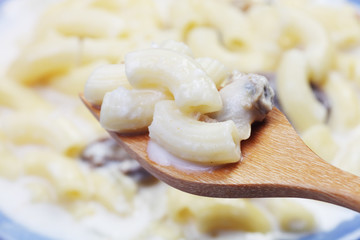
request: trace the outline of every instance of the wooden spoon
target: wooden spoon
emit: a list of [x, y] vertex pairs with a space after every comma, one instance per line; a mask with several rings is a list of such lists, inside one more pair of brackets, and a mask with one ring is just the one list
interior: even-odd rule
[[[241, 144], [243, 158], [240, 163], [228, 164], [215, 169], [211, 172], [204, 171], [196, 172], [188, 172], [180, 170], [172, 166], [164, 166], [150, 160], [147, 154], [148, 134], [128, 136], [109, 131], [110, 135], [135, 159], [148, 171], [156, 177], [169, 185], [186, 192], [202, 196], [228, 198], [289, 197], [295, 197], [313, 199], [331, 203], [360, 212], [360, 178], [354, 175], [336, 168], [323, 160], [309, 149], [299, 137], [286, 118], [278, 109], [274, 108], [261, 123], [253, 125], [251, 137]], [[81, 95], [81, 99], [94, 116], [99, 120], [100, 109], [90, 103]]]

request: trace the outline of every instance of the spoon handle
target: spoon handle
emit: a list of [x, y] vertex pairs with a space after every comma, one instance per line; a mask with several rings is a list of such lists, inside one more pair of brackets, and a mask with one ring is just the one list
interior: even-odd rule
[[327, 202], [331, 203], [351, 209], [360, 212], [360, 178], [354, 175], [347, 172], [341, 170], [331, 165], [326, 163], [321, 163], [324, 164], [319, 166], [313, 171], [308, 173], [309, 178], [307, 181], [307, 186], [309, 190], [307, 198], [310, 198]]
[[[319, 200], [346, 207], [354, 210], [360, 212], [360, 177], [344, 171], [330, 164], [322, 159], [307, 147], [287, 120], [285, 116], [275, 109], [270, 114], [268, 123], [264, 126], [258, 126], [264, 130], [259, 131], [255, 131], [251, 141], [246, 142], [243, 146], [244, 158], [245, 160], [242, 168], [253, 169], [261, 169], [259, 179], [266, 179], [262, 183], [264, 185], [264, 197], [273, 193], [278, 197], [298, 197]], [[261, 151], [253, 151], [248, 157], [246, 153], [251, 151], [255, 144], [266, 143], [268, 145], [262, 146]], [[266, 163], [273, 166], [267, 166], [262, 159], [269, 159], [269, 155], [271, 160]], [[267, 181], [272, 184], [266, 184]]]

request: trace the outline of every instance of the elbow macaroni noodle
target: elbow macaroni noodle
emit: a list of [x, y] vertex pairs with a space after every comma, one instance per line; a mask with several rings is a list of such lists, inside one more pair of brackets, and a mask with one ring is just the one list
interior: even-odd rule
[[[223, 113], [224, 122], [201, 122], [198, 116], [207, 114], [214, 118], [227, 104], [219, 89], [223, 88], [232, 74], [229, 70], [234, 69], [247, 73], [276, 73], [274, 82], [280, 106], [309, 147], [326, 160], [355, 174], [360, 174], [359, 148], [360, 108], [359, 92], [360, 84], [360, 23], [355, 8], [347, 4], [336, 6], [317, 4], [307, 1], [285, 0], [273, 2], [250, 0], [241, 10], [234, 1], [194, 0], [174, 1], [142, 0], [121, 1], [117, 0], [64, 0], [45, 10], [33, 34], [21, 47], [18, 55], [0, 79], [0, 176], [13, 182], [30, 177], [40, 178], [42, 182], [30, 180], [28, 188], [34, 201], [59, 205], [80, 219], [95, 214], [94, 202], [105, 208], [104, 212], [111, 213], [111, 222], [115, 215], [125, 219], [138, 209], [138, 185], [130, 178], [119, 172], [115, 173], [108, 169], [91, 169], [79, 161], [79, 154], [90, 142], [106, 134], [78, 101], [78, 95], [85, 85], [85, 97], [94, 104], [103, 105], [102, 126], [117, 131], [141, 131], [150, 126], [150, 134], [164, 144], [171, 138], [180, 143], [172, 152], [179, 155], [182, 147], [200, 152], [201, 160], [217, 154], [231, 162], [240, 157], [238, 140], [248, 135], [247, 131], [239, 132], [235, 122], [228, 121]], [[153, 226], [139, 230], [139, 236], [162, 236], [166, 239], [192, 238], [186, 230], [189, 224], [197, 229], [200, 239], [207, 234], [222, 236], [224, 230], [242, 234], [249, 232], [268, 233], [278, 229], [288, 233], [316, 231], [316, 219], [308, 209], [291, 200], [213, 199], [194, 196], [172, 189], [166, 189], [166, 212], [153, 214]], [[330, 112], [313, 93], [311, 83], [321, 89], [327, 97], [330, 104]], [[227, 146], [217, 145], [211, 135], [222, 131], [222, 140]], [[185, 131], [178, 134], [173, 124], [187, 127]], [[206, 145], [199, 146], [193, 143], [207, 139]], [[196, 79], [197, 88], [188, 87], [195, 83], [189, 79]], [[122, 121], [126, 115], [133, 121]], [[140, 50], [152, 45], [152, 49]], [[142, 206], [150, 201], [147, 197]], [[192, 141], [185, 142], [181, 136]], [[123, 109], [115, 113], [114, 108]], [[166, 77], [159, 79], [159, 73]], [[189, 131], [196, 134], [189, 137]]]
[[[299, 11], [285, 8], [281, 10], [284, 12], [284, 17], [289, 20], [286, 21], [288, 25], [285, 28], [284, 34], [287, 36], [291, 43], [289, 44], [302, 44], [309, 68], [309, 77], [316, 83], [321, 83], [325, 77], [325, 75], [329, 68], [331, 64], [332, 55], [332, 51], [330, 43], [330, 40], [327, 36], [326, 30], [316, 21], [313, 20], [312, 17], [305, 14]], [[288, 30], [290, 32], [288, 35]]]
[[98, 68], [91, 74], [90, 78], [86, 81], [84, 93], [85, 98], [90, 102], [97, 105], [101, 104], [106, 93], [115, 89], [119, 87], [123, 87], [129, 89], [132, 87], [128, 82], [125, 72], [125, 68], [124, 64], [113, 64], [111, 65], [105, 65]]
[[240, 137], [236, 127], [232, 121], [228, 121], [212, 123], [202, 122], [197, 120], [192, 117], [185, 114], [178, 109], [173, 101], [162, 101], [156, 104], [154, 114], [154, 119], [149, 127], [150, 137], [171, 153], [183, 159], [202, 163], [219, 164], [239, 161], [240, 157]]
[[205, 58], [197, 58], [196, 60], [201, 66], [205, 71], [210, 78], [212, 79], [215, 84], [217, 88], [219, 88], [226, 78], [228, 74], [228, 71], [225, 65], [215, 59], [209, 58], [203, 57]]
[[[121, 79], [125, 79], [125, 72], [130, 85], [136, 89], [130, 90], [120, 88], [106, 93], [101, 105], [100, 118], [101, 125], [108, 130], [121, 133], [142, 132], [148, 127], [150, 138], [160, 145], [168, 152], [181, 159], [199, 163], [213, 165], [237, 162], [241, 159], [240, 150], [240, 141], [250, 137], [250, 126], [255, 120], [262, 121], [266, 113], [272, 109], [272, 99], [274, 94], [266, 79], [255, 75], [243, 75], [237, 72], [233, 72], [224, 88], [219, 91], [216, 86], [220, 86], [228, 74], [224, 65], [219, 61], [209, 58], [195, 59], [191, 57], [191, 50], [183, 43], [172, 41], [168, 41], [155, 48], [131, 52], [126, 55], [123, 71], [112, 74], [111, 68], [109, 76], [120, 75]], [[105, 75], [101, 78], [90, 77], [85, 87], [85, 96], [100, 96], [96, 103], [100, 103], [105, 90], [112, 90], [107, 87], [110, 80]], [[211, 120], [211, 116], [205, 115], [208, 121], [200, 121], [196, 118], [196, 114], [205, 114], [210, 113], [215, 114], [216, 118]], [[164, 101], [166, 96], [159, 91], [170, 92], [168, 101]], [[93, 75], [98, 76], [98, 70]], [[92, 97], [90, 102], [95, 103]], [[102, 85], [97, 89], [98, 85]]]
[[[309, 70], [306, 59], [305, 54], [297, 50], [292, 50], [285, 52], [280, 62], [277, 74], [278, 94], [279, 99], [290, 120], [297, 130], [302, 131], [314, 125], [326, 122], [325, 121], [326, 115], [326, 109], [315, 97], [308, 82]], [[294, 104], [296, 104], [297, 108], [294, 108]], [[292, 79], [292, 81], [288, 81], [288, 79]]]
[[113, 91], [106, 93], [102, 105], [101, 104], [100, 122], [103, 127], [109, 130], [125, 133], [132, 132], [141, 132], [147, 129], [147, 127], [152, 123], [154, 108], [157, 102], [168, 98], [165, 94], [159, 91], [149, 90], [142, 90], [132, 89], [130, 90], [120, 87]]
[[125, 58], [125, 64], [126, 74], [131, 85], [137, 88], [156, 88], [161, 90], [170, 91], [174, 97], [176, 105], [180, 108], [186, 111], [197, 111], [203, 113], [213, 112], [220, 110], [222, 106], [220, 97], [216, 88], [213, 82], [196, 60], [177, 52], [165, 49], [150, 49], [128, 53]]

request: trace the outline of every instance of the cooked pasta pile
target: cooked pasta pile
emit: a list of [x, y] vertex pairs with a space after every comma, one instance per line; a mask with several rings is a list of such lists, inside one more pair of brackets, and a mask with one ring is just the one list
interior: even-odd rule
[[[201, 236], [222, 234], [223, 231], [234, 231], [234, 235], [250, 232], [266, 233], [277, 232], [302, 233], [316, 230], [316, 221], [309, 210], [297, 202], [290, 199], [274, 199], [261, 201], [249, 199], [213, 199], [194, 196], [164, 186], [160, 183], [150, 186], [145, 185], [127, 171], [120, 171], [118, 162], [94, 168], [83, 160], [84, 152], [92, 142], [108, 136], [77, 98], [91, 74], [95, 80], [87, 84], [104, 92], [114, 87], [114, 72], [117, 81], [123, 70], [116, 68], [120, 73], [107, 69], [124, 62], [126, 53], [171, 39], [188, 44], [196, 58], [210, 57], [219, 60], [228, 68], [247, 73], [272, 74], [279, 105], [308, 146], [326, 160], [344, 169], [360, 175], [360, 106], [359, 94], [360, 80], [360, 22], [355, 9], [348, 4], [326, 5], [310, 1], [282, 0], [277, 1], [155, 0], [64, 0], [48, 8], [40, 18], [26, 45], [21, 47], [20, 53], [0, 80], [0, 177], [15, 182], [27, 178], [26, 187], [35, 203], [47, 203], [59, 206], [67, 211], [80, 221], [98, 213], [99, 206], [113, 218], [127, 218], [136, 212], [138, 199], [146, 206], [150, 198], [139, 198], [141, 191], [157, 192], [160, 185], [161, 195], [166, 201], [166, 211], [152, 215], [152, 223], [136, 230], [137, 238], [151, 235], [171, 239], [186, 237], [194, 226]], [[88, 93], [94, 102], [100, 102], [103, 95], [97, 91]], [[124, 91], [129, 87], [125, 81], [121, 83]], [[100, 148], [93, 150], [105, 156]], [[152, 97], [166, 98], [166, 94]], [[107, 79], [99, 85], [99, 79]], [[130, 158], [124, 154], [122, 160]]]
[[210, 58], [193, 58], [191, 50], [186, 44], [172, 40], [168, 40], [158, 46], [125, 54], [125, 64], [114, 64], [101, 67], [93, 73], [85, 84], [84, 93], [85, 98], [94, 106], [100, 109], [99, 122], [105, 129], [124, 134], [130, 133], [149, 134], [150, 139], [163, 147], [165, 151], [186, 162], [210, 165], [218, 165], [237, 162], [241, 160], [241, 150], [240, 142], [249, 138], [251, 131], [251, 124], [255, 121], [262, 121], [273, 106], [274, 91], [265, 77], [255, 74], [244, 74], [237, 71], [230, 71], [218, 60]]

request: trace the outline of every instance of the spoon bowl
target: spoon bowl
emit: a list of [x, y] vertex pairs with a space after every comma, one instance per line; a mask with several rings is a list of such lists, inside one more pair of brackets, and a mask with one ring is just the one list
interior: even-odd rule
[[[173, 187], [186, 192], [203, 196], [225, 198], [252, 198], [275, 197], [293, 197], [313, 199], [339, 205], [360, 212], [360, 178], [352, 174], [339, 169], [323, 160], [309, 149], [300, 138], [286, 118], [278, 109], [274, 108], [260, 124], [253, 124], [251, 137], [241, 143], [242, 161], [221, 166], [210, 171], [184, 171], [173, 166], [167, 166], [161, 165], [149, 159], [147, 152], [147, 146], [150, 139], [148, 134], [134, 135], [124, 135], [111, 131], [107, 132], [135, 159], [148, 171], [159, 179]], [[100, 108], [89, 103], [81, 94], [80, 99], [99, 121]]]

